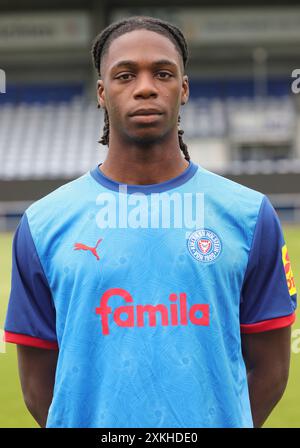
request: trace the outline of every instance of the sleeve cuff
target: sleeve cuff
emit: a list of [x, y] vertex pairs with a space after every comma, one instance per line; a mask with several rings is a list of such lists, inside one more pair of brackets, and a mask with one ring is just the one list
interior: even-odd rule
[[46, 340], [22, 334], [15, 333], [7, 331], [4, 331], [4, 342], [14, 343], [16, 344], [23, 345], [40, 348], [53, 350], [57, 350], [59, 349], [58, 344], [57, 342], [53, 341]]
[[281, 328], [289, 326], [293, 324], [295, 320], [296, 316], [295, 312], [290, 315], [282, 317], [267, 320], [249, 324], [242, 324], [240, 325], [241, 331], [241, 333], [245, 334], [258, 333]]

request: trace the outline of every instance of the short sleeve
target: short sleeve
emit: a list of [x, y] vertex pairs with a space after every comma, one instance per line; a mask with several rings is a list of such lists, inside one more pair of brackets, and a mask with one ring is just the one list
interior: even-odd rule
[[264, 196], [260, 209], [255, 229], [241, 293], [240, 310], [241, 333], [252, 333], [261, 332], [284, 327], [291, 325], [295, 321], [296, 298], [296, 288], [291, 265], [283, 235], [279, 219], [275, 211], [268, 198]]
[[51, 292], [38, 255], [30, 230], [26, 214], [25, 212], [20, 222], [13, 239], [12, 268], [11, 289], [6, 318], [4, 332], [4, 340], [8, 342], [48, 349], [58, 349], [56, 333], [56, 314]]

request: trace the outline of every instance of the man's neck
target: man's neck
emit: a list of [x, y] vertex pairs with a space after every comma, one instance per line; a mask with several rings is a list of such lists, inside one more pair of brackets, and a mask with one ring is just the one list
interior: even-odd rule
[[175, 146], [160, 144], [145, 148], [137, 147], [122, 148], [121, 150], [114, 145], [110, 145], [107, 157], [100, 168], [104, 175], [117, 182], [124, 183], [130, 185], [141, 185], [161, 183], [169, 180], [183, 173], [190, 163], [184, 159], [177, 140]]

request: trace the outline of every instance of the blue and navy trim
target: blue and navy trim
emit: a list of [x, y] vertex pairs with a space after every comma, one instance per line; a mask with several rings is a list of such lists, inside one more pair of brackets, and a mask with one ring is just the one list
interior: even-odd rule
[[50, 288], [38, 255], [31, 233], [26, 213], [25, 213], [22, 218], [16, 231], [13, 242], [12, 265], [12, 284], [5, 325], [5, 331], [4, 338], [6, 342], [12, 342], [17, 344], [28, 345], [37, 347], [54, 349], [58, 347], [56, 331], [56, 312]]
[[120, 185], [126, 185], [127, 189], [127, 193], [131, 194], [132, 193], [141, 192], [145, 194], [157, 193], [167, 191], [178, 187], [182, 185], [191, 179], [195, 174], [198, 168], [197, 165], [190, 161], [189, 166], [179, 175], [167, 181], [155, 184], [139, 185], [130, 185], [124, 184], [117, 182], [106, 176], [100, 171], [99, 166], [90, 171], [91, 176], [99, 183], [105, 187], [111, 190], [119, 192]]

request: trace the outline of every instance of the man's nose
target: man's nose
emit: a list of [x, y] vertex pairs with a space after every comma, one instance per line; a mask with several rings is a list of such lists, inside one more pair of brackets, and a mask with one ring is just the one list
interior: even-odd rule
[[159, 94], [158, 93], [157, 87], [155, 83], [155, 80], [152, 74], [148, 74], [144, 73], [146, 74], [140, 74], [137, 79], [136, 82], [134, 94], [134, 97], [138, 99], [139, 98], [144, 98], [155, 97]]

